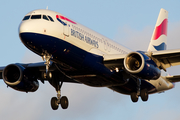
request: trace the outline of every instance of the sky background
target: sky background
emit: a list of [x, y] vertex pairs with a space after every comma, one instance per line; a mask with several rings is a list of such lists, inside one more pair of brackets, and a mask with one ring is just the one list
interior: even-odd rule
[[[5, 66], [12, 63], [21, 63], [42, 61], [41, 58], [29, 51], [21, 42], [18, 35], [18, 27], [23, 17], [29, 12], [36, 9], [44, 9], [48, 6], [49, 9], [63, 14], [69, 18], [82, 24], [131, 49], [136, 50], [146, 50], [152, 34], [160, 9], [163, 8], [169, 12], [168, 27], [168, 49], [176, 49], [180, 48], [180, 0], [175, 0], [171, 1], [167, 0], [152, 0], [148, 1], [140, 0], [132, 1], [134, 0], [87, 0], [89, 1], [81, 0], [0, 0], [0, 52], [1, 56], [0, 62], [0, 66]], [[117, 120], [121, 119], [126, 120], [132, 119], [135, 120], [180, 120], [180, 83], [176, 84], [175, 88], [164, 93], [149, 95], [149, 102], [142, 102], [140, 98], [138, 103], [132, 103], [129, 96], [120, 94], [106, 88], [96, 88], [75, 84], [64, 84], [62, 88], [62, 95], [68, 96], [70, 103], [69, 108], [66, 110], [59, 109], [56, 111], [51, 110], [50, 101], [51, 97], [56, 96], [55, 90], [47, 81], [44, 85], [40, 82], [40, 87], [35, 93], [25, 93], [19, 92], [7, 87], [3, 81], [0, 81], [0, 119], [5, 120], [10, 120], [14, 119], [21, 120], [71, 120], [69, 119], [78, 120], [108, 120], [106, 119]], [[180, 67], [174, 67], [167, 70], [171, 74], [180, 74]]]

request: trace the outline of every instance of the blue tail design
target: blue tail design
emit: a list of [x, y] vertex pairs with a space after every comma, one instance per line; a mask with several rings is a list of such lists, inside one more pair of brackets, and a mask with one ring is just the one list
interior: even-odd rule
[[153, 46], [157, 51], [162, 50], [166, 50], [166, 46], [167, 46], [164, 42], [162, 43], [161, 44], [157, 46], [153, 45]]

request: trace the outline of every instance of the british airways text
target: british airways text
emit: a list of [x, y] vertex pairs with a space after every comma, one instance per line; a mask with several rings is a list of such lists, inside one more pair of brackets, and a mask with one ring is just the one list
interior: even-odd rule
[[92, 40], [90, 37], [86, 36], [83, 34], [79, 32], [72, 29], [71, 30], [71, 36], [73, 36], [79, 39], [80, 40], [84, 41], [89, 44], [92, 45], [97, 48], [99, 47], [98, 42], [99, 41]]

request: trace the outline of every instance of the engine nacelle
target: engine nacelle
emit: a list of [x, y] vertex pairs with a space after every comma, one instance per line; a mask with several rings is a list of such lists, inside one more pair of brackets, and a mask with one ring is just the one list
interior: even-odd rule
[[10, 87], [16, 90], [24, 92], [34, 92], [38, 89], [39, 85], [39, 83], [36, 78], [32, 75], [30, 71], [29, 71], [25, 68], [22, 66], [18, 64], [11, 64], [7, 66], [6, 65], [5, 69], [4, 69], [2, 74], [4, 82]]
[[154, 80], [158, 79], [160, 77], [161, 73], [161, 72], [158, 68], [155, 62], [149, 57], [142, 52], [132, 52], [128, 54], [124, 60], [124, 66], [127, 71], [132, 75], [141, 79]]

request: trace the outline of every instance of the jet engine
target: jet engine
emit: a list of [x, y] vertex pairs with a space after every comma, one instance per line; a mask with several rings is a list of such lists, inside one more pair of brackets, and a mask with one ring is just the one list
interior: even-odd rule
[[127, 72], [128, 72], [132, 75], [136, 77], [141, 79], [154, 80], [158, 79], [160, 77], [161, 73], [160, 69], [159, 69], [154, 61], [149, 57], [142, 52], [132, 52], [130, 53], [125, 57], [124, 62], [124, 66]]
[[38, 89], [39, 85], [39, 83], [36, 78], [32, 73], [31, 75], [31, 72], [21, 65], [17, 64], [11, 64], [7, 66], [6, 66], [4, 70], [3, 71], [2, 76], [5, 83], [10, 87], [16, 90], [24, 92], [34, 92]]

